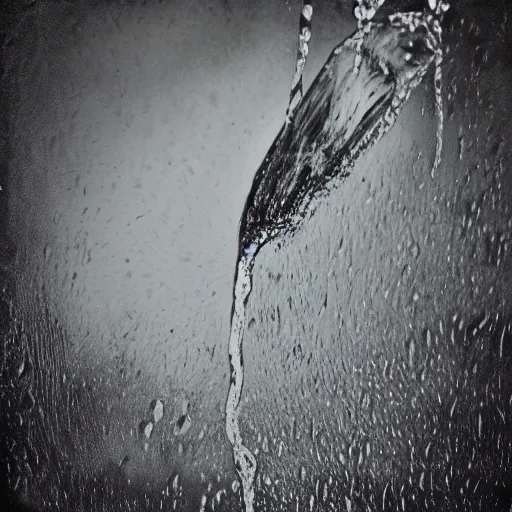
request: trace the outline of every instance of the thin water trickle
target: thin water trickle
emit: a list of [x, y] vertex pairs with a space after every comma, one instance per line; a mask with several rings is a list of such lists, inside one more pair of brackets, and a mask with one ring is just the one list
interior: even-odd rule
[[256, 253], [260, 246], [253, 241], [243, 252], [237, 263], [234, 291], [229, 348], [230, 370], [231, 374], [229, 391], [226, 406], [226, 429], [229, 440], [233, 447], [233, 452], [236, 469], [241, 479], [246, 512], [253, 512], [254, 491], [253, 484], [257, 466], [255, 457], [247, 447], [243, 445], [238, 418], [240, 401], [244, 378], [244, 373], [242, 347], [242, 341], [245, 322], [245, 315], [247, 302], [252, 286], [252, 270]]

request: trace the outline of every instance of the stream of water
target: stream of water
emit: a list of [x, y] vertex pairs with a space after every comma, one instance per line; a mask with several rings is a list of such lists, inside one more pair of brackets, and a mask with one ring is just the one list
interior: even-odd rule
[[[240, 405], [244, 378], [244, 368], [242, 348], [247, 302], [252, 288], [252, 271], [257, 254], [267, 242], [294, 232], [314, 212], [312, 200], [324, 194], [333, 180], [345, 180], [359, 155], [378, 141], [391, 129], [413, 89], [419, 84], [432, 63], [436, 63], [436, 111], [440, 117], [436, 137], [435, 169], [439, 165], [442, 131], [442, 116], [440, 96], [440, 51], [441, 39], [439, 20], [422, 12], [391, 15], [385, 22], [373, 23], [356, 33], [334, 49], [305, 96], [299, 102], [292, 115], [288, 115], [285, 123], [256, 174], [241, 218], [239, 234], [239, 251], [236, 266], [229, 344], [230, 383], [226, 405], [226, 432], [233, 449], [235, 466], [241, 481], [246, 512], [254, 512], [254, 481], [257, 469], [256, 457], [243, 443], [239, 422]], [[309, 40], [309, 28], [305, 25], [303, 45]], [[307, 56], [307, 47], [302, 47], [301, 58]], [[311, 13], [307, 10], [305, 20], [309, 22]], [[304, 65], [298, 67], [299, 75]], [[354, 73], [354, 61], [358, 65]]]
[[244, 376], [244, 370], [242, 348], [242, 342], [245, 320], [245, 314], [247, 302], [252, 286], [252, 270], [255, 254], [258, 247], [255, 245], [238, 259], [235, 280], [233, 306], [229, 344], [229, 355], [231, 375], [230, 385], [226, 407], [226, 429], [229, 441], [232, 445], [236, 470], [241, 477], [246, 512], [253, 512], [254, 491], [253, 484], [257, 466], [255, 457], [248, 448], [243, 445], [238, 421], [239, 409]]

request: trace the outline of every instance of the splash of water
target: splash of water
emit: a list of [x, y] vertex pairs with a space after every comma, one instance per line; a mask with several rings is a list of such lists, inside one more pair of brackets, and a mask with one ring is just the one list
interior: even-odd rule
[[[334, 179], [343, 179], [348, 176], [356, 160], [363, 152], [381, 139], [393, 126], [411, 92], [421, 81], [432, 63], [439, 64], [440, 33], [437, 20], [422, 13], [397, 13], [378, 23], [371, 23], [335, 48], [305, 96], [303, 98], [301, 75], [308, 47], [303, 45], [299, 54], [301, 61], [294, 78], [294, 87], [285, 123], [256, 174], [241, 217], [239, 233], [239, 254], [236, 267], [229, 347], [231, 377], [226, 406], [226, 431], [232, 447], [236, 469], [241, 479], [246, 512], [254, 511], [254, 480], [257, 468], [256, 458], [243, 443], [239, 423], [239, 412], [244, 376], [242, 345], [247, 302], [252, 289], [252, 271], [256, 255], [267, 242], [296, 231], [314, 211], [312, 200], [327, 191]], [[310, 39], [307, 29], [305, 35], [304, 44]], [[440, 144], [436, 153], [437, 165], [440, 154]]]

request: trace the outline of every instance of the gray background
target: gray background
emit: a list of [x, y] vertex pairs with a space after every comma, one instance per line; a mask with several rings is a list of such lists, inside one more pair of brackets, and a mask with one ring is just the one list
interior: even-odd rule
[[[161, 502], [181, 510], [199, 510], [203, 494], [209, 507], [240, 508], [229, 444], [224, 433], [224, 405], [228, 384], [227, 344], [238, 222], [254, 173], [283, 122], [295, 58], [299, 3], [195, 1], [83, 4], [40, 2], [26, 11], [4, 52], [10, 109], [8, 179], [2, 186], [9, 199], [9, 233], [17, 253], [8, 270], [16, 277], [15, 300], [18, 332], [11, 362], [16, 376], [11, 407], [19, 439], [9, 485], [23, 502], [41, 510], [55, 502], [64, 510], [156, 510]], [[435, 148], [432, 75], [414, 92], [394, 128], [358, 161], [352, 176], [320, 204], [313, 219], [290, 241], [265, 247], [257, 258], [244, 347], [246, 374], [241, 413], [244, 440], [258, 458], [257, 510], [295, 510], [296, 504], [334, 511], [360, 499], [349, 493], [356, 487], [370, 506], [381, 506], [384, 491], [420, 510], [469, 510], [500, 499], [510, 465], [509, 307], [511, 218], [510, 211], [510, 64], [503, 58], [507, 45], [501, 11], [458, 5], [447, 38], [444, 95], [447, 119], [442, 164], [434, 181], [429, 176]], [[355, 29], [349, 7], [326, 2], [316, 8], [306, 78], [308, 86], [333, 47]], [[141, 431], [155, 398], [164, 401], [164, 415], [148, 440]], [[471, 490], [480, 479], [487, 501]], [[184, 429], [176, 426], [188, 410]], [[171, 489], [178, 475], [177, 493]]]

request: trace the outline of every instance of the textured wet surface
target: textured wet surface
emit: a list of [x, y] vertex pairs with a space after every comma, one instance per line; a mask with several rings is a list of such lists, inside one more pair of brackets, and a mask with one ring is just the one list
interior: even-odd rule
[[[29, 4], [17, 19], [6, 40], [3, 83], [9, 85], [8, 152], [3, 152], [9, 175], [2, 174], [2, 208], [9, 207], [9, 229], [0, 246], [5, 297], [2, 328], [3, 487], [20, 506], [39, 511], [242, 510], [242, 491], [225, 426], [225, 402], [229, 386], [228, 338], [238, 221], [255, 173], [283, 123], [296, 55], [298, 3], [272, 2], [135, 2], [113, 5], [61, 2]], [[510, 510], [512, 390], [511, 374], [510, 247], [512, 232], [510, 162], [510, 81], [505, 10], [469, 2], [454, 8], [446, 24], [444, 74], [445, 129], [443, 159], [432, 180], [436, 128], [432, 74], [414, 90], [392, 129], [357, 161], [349, 177], [316, 204], [315, 214], [293, 236], [271, 241], [257, 255], [243, 341], [245, 374], [239, 422], [244, 444], [257, 459], [254, 510]], [[308, 86], [332, 50], [356, 28], [348, 7], [325, 3], [315, 8], [306, 76]], [[390, 0], [383, 15], [397, 7]]]

